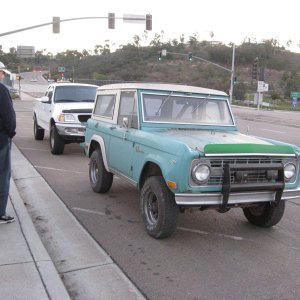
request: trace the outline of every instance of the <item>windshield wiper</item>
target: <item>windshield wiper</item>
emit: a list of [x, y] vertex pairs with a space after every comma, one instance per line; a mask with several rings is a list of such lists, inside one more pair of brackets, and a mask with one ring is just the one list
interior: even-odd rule
[[208, 96], [201, 101], [192, 112], [192, 114], [203, 104], [209, 99], [210, 95]]
[[161, 104], [156, 113], [154, 114], [157, 116], [158, 116], [160, 111], [161, 111], [162, 108], [169, 99], [170, 97], [173, 93], [173, 91], [171, 91], [166, 98], [163, 99]]
[[76, 100], [66, 99], [62, 99], [54, 101], [57, 103], [58, 102], [78, 102]]

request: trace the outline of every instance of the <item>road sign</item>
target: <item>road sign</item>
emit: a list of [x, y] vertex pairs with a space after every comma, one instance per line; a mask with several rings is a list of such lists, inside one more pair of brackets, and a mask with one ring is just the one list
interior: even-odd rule
[[126, 23], [137, 23], [144, 24], [146, 20], [145, 16], [144, 15], [128, 14], [123, 14], [123, 22]]
[[61, 73], [65, 72], [65, 67], [58, 67], [58, 72]]
[[299, 98], [300, 96], [300, 92], [291, 92], [290, 94], [290, 98]]
[[35, 57], [35, 47], [33, 46], [17, 46], [17, 56], [21, 58], [30, 58]]
[[268, 84], [263, 81], [258, 81], [257, 93], [258, 92], [263, 92], [268, 91]]

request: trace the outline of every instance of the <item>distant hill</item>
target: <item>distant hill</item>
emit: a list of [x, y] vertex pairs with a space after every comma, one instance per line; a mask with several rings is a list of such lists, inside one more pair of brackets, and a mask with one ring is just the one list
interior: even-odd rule
[[[94, 53], [86, 51], [81, 52], [71, 50], [57, 54], [55, 58], [41, 52], [37, 52], [36, 57], [32, 59], [20, 60], [11, 53], [9, 58], [3, 52], [0, 59], [5, 63], [5, 59], [18, 61], [24, 68], [33, 67], [49, 69], [52, 77], [58, 77], [57, 70], [58, 66], [64, 66], [66, 70], [64, 76], [78, 81], [93, 82], [99, 84], [107, 82], [122, 81], [165, 82], [178, 83], [212, 88], [222, 90], [228, 93], [230, 82], [230, 72], [214, 65], [216, 64], [231, 70], [232, 58], [232, 47], [219, 43], [211, 43], [207, 41], [200, 42], [190, 37], [189, 43], [182, 43], [175, 40], [163, 44], [158, 40], [150, 42], [150, 46], [144, 47], [139, 46], [138, 42], [122, 46], [112, 53], [108, 45], [95, 47]], [[244, 43], [235, 49], [235, 72], [234, 99], [245, 99], [247, 95], [256, 91], [257, 85], [257, 80], [253, 78], [253, 67], [258, 57], [257, 72], [257, 78], [269, 83], [269, 93], [274, 99], [288, 97], [291, 91], [300, 91], [300, 54], [288, 51], [275, 40], [271, 39], [260, 43]], [[158, 60], [159, 52], [163, 49], [167, 50], [167, 55]], [[187, 60], [189, 51], [193, 57], [192, 61]]]

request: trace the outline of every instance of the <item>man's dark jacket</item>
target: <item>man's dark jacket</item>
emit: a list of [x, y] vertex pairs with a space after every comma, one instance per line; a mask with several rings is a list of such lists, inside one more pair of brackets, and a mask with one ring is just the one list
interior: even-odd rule
[[16, 131], [16, 115], [13, 106], [12, 100], [9, 93], [8, 89], [0, 82], [0, 149], [7, 145], [9, 138], [11, 138], [16, 134], [15, 129]]

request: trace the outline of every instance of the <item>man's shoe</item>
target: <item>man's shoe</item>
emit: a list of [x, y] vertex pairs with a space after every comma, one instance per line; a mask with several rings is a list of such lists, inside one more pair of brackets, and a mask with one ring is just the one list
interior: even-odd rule
[[0, 224], [9, 223], [10, 223], [14, 222], [15, 218], [13, 216], [5, 215], [3, 216], [1, 216], [0, 219]]

